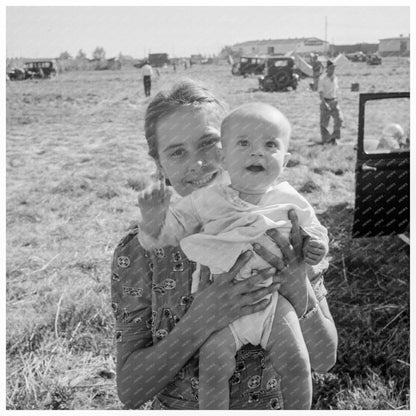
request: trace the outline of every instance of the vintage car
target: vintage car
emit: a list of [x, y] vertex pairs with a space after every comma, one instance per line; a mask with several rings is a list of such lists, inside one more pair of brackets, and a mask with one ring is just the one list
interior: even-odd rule
[[231, 70], [233, 75], [243, 75], [241, 76], [256, 75], [263, 74], [265, 66], [266, 57], [250, 56], [241, 56], [239, 62], [234, 63]]
[[30, 78], [49, 78], [57, 75], [57, 70], [55, 61], [51, 60], [46, 60], [44, 61], [35, 61], [25, 62], [24, 67], [28, 74]]
[[57, 72], [56, 64], [54, 60], [44, 60], [40, 61], [31, 61], [25, 62], [23, 68], [13, 68], [9, 71], [7, 71], [7, 75], [10, 80], [20, 80], [42, 78], [50, 78], [56, 76]]
[[366, 62], [366, 60], [367, 58], [365, 53], [361, 51], [357, 51], [359, 52], [348, 53], [344, 55], [351, 61], [354, 62]]
[[27, 72], [22, 68], [18, 68], [12, 67], [6, 72], [7, 78], [7, 79], [12, 81], [19, 80], [23, 80], [28, 78]]
[[382, 59], [379, 55], [375, 54], [371, 54], [367, 56], [366, 60], [367, 64], [372, 65], [381, 65], [382, 63]]
[[295, 68], [294, 58], [290, 57], [270, 57], [266, 59], [265, 68], [265, 75], [259, 77], [259, 89], [263, 91], [282, 91], [286, 90], [290, 87], [294, 90], [296, 89], [300, 78], [298, 74], [296, 73]]
[[354, 220], [352, 234], [353, 238], [400, 234], [404, 240], [409, 230], [410, 206], [410, 92], [387, 92], [385, 93], [364, 93], [359, 96], [359, 112], [357, 158], [355, 171], [356, 183]]

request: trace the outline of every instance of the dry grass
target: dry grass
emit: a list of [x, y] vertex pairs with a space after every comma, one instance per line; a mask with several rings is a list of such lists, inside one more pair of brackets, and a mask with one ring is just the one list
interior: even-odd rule
[[[109, 265], [113, 249], [128, 227], [137, 217], [136, 192], [148, 184], [154, 168], [147, 154], [143, 131], [143, 118], [148, 99], [144, 98], [138, 70], [65, 73], [53, 80], [12, 82], [7, 83], [7, 363], [7, 408], [12, 409], [120, 409], [121, 405], [117, 398], [114, 377], [115, 347], [112, 338], [113, 321], [109, 298]], [[337, 324], [340, 340], [338, 362], [328, 375], [315, 376], [314, 407], [318, 409], [409, 409], [409, 249], [396, 237], [354, 240], [350, 238], [353, 212], [355, 155], [353, 148], [357, 134], [358, 95], [349, 90], [351, 83], [359, 81], [361, 91], [380, 91], [409, 90], [409, 64], [405, 59], [384, 59], [382, 67], [370, 67], [358, 63], [340, 74], [342, 89], [342, 106], [346, 121], [342, 140], [345, 145], [335, 148], [307, 147], [306, 142], [319, 139], [318, 97], [308, 89], [308, 80], [301, 81], [298, 91], [283, 93], [258, 93], [256, 79], [233, 77], [226, 66], [195, 66], [189, 71], [163, 72], [153, 90], [170, 84], [184, 75], [204, 81], [224, 97], [231, 107], [250, 100], [266, 101], [276, 105], [285, 112], [293, 123], [292, 160], [285, 175], [296, 188], [302, 191], [318, 212], [321, 220], [331, 231], [331, 265], [326, 278], [330, 306]]]

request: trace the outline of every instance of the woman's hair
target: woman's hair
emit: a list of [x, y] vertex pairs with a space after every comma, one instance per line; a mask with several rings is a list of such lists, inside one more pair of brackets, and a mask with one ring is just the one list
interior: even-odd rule
[[158, 146], [156, 134], [157, 125], [160, 120], [183, 107], [192, 106], [196, 108], [200, 108], [207, 105], [212, 105], [212, 111], [217, 113], [219, 117], [223, 115], [227, 109], [226, 104], [221, 100], [217, 98], [204, 86], [192, 80], [184, 80], [174, 85], [172, 89], [159, 92], [151, 101], [147, 108], [145, 116], [145, 136], [148, 143], [149, 150], [149, 154], [154, 160], [159, 160]]

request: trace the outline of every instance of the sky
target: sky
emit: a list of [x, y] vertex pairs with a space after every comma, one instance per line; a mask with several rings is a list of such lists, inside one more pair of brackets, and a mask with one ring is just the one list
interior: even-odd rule
[[218, 54], [224, 46], [249, 40], [268, 39], [281, 39], [303, 37], [316, 37], [334, 44], [377, 43], [379, 39], [403, 35], [408, 36], [410, 32], [410, 8], [399, 1], [395, 1], [396, 6], [295, 6], [246, 6], [237, 4], [230, 6], [182, 6], [103, 6], [39, 6], [6, 4], [6, 57], [55, 58], [65, 51], [75, 57], [81, 48], [90, 58], [97, 45], [104, 48], [107, 58], [121, 54], [143, 59], [149, 53], [166, 52], [171, 57], [187, 56], [200, 53], [206, 55]]

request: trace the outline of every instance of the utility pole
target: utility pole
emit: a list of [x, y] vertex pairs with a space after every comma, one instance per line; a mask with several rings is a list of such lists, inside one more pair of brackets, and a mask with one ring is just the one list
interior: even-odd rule
[[327, 44], [327, 16], [325, 16], [325, 49], [326, 55], [328, 55]]

